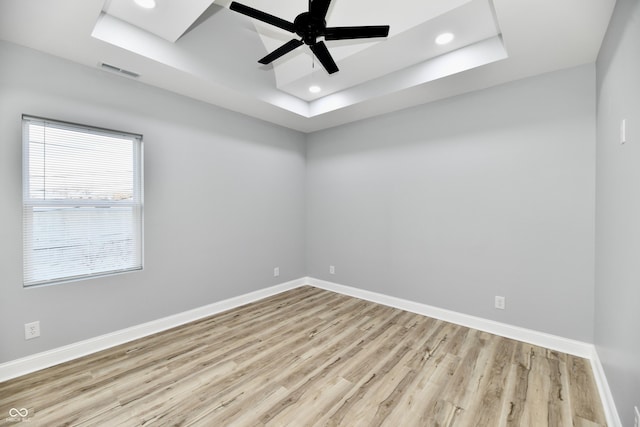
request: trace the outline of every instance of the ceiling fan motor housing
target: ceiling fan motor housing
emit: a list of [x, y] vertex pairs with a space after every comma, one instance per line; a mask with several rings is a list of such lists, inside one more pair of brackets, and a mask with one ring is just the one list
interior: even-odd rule
[[326, 27], [326, 22], [324, 19], [314, 16], [308, 12], [304, 12], [297, 16], [294, 21], [295, 32], [301, 37], [303, 42], [308, 45], [315, 45], [318, 36], [322, 35], [324, 30]]

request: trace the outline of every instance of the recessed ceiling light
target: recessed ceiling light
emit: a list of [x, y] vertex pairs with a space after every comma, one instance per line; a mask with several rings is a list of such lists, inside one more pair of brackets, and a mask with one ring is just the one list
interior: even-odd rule
[[435, 40], [436, 43], [440, 45], [448, 44], [449, 43], [454, 39], [454, 35], [452, 33], [446, 32], [448, 33], [443, 33], [437, 36]]
[[314, 93], [318, 93], [322, 90], [321, 89], [320, 87], [316, 85], [313, 85], [309, 87], [309, 92]]
[[137, 5], [143, 8], [148, 9], [152, 9], [156, 7], [156, 3], [155, 0], [134, 0]]

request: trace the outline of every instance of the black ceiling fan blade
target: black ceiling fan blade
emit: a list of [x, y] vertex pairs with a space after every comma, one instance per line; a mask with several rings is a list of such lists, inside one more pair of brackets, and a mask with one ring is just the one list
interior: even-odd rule
[[388, 24], [383, 26], [364, 26], [342, 27], [328, 27], [324, 29], [323, 34], [326, 40], [334, 40], [351, 39], [368, 38], [387, 37], [389, 32], [389, 28]]
[[317, 43], [310, 46], [310, 48], [319, 61], [330, 75], [340, 70], [331, 56], [324, 42], [321, 41]]
[[331, 0], [312, 0], [311, 2], [309, 11], [311, 15], [317, 18], [324, 20], [327, 14], [329, 6], [330, 6]]
[[261, 21], [280, 28], [295, 34], [295, 27], [293, 23], [253, 8], [234, 1], [230, 4], [229, 9]]
[[303, 44], [302, 40], [293, 39], [281, 46], [264, 57], [257, 62], [264, 64], [269, 64], [275, 60], [288, 53], [295, 49]]

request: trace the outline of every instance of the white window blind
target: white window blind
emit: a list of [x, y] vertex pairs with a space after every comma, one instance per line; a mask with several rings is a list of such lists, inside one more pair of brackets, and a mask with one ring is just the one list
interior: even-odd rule
[[23, 197], [24, 285], [29, 286], [53, 283], [142, 269], [143, 226], [142, 136], [31, 117], [23, 115]]

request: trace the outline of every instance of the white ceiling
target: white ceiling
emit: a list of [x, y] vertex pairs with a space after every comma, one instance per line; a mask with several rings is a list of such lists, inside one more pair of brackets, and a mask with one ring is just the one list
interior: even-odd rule
[[106, 0], [102, 9], [106, 14], [127, 22], [171, 42], [176, 42], [203, 12], [212, 4], [214, 0], [191, 0], [187, 2], [177, 1], [169, 1], [159, 2], [160, 8], [146, 9], [139, 6], [132, 0]]
[[[327, 16], [327, 26], [390, 25], [389, 38], [381, 39], [325, 42], [341, 71], [329, 76], [312, 56], [306, 44], [268, 66], [258, 64], [257, 60], [294, 37], [286, 32], [229, 10], [230, 0], [158, 0], [155, 10], [142, 9], [128, 0], [0, 0], [0, 38], [93, 67], [100, 67], [104, 63], [140, 75], [135, 77], [120, 75], [304, 132], [310, 132], [542, 73], [595, 61], [616, 0], [407, 0], [392, 2], [376, 0], [333, 0]], [[308, 7], [308, 2], [300, 0], [239, 0], [244, 4], [291, 21]], [[433, 39], [444, 30], [455, 34], [455, 40], [447, 46], [436, 45]], [[311, 94], [307, 89], [313, 83], [323, 88], [319, 94]]]

